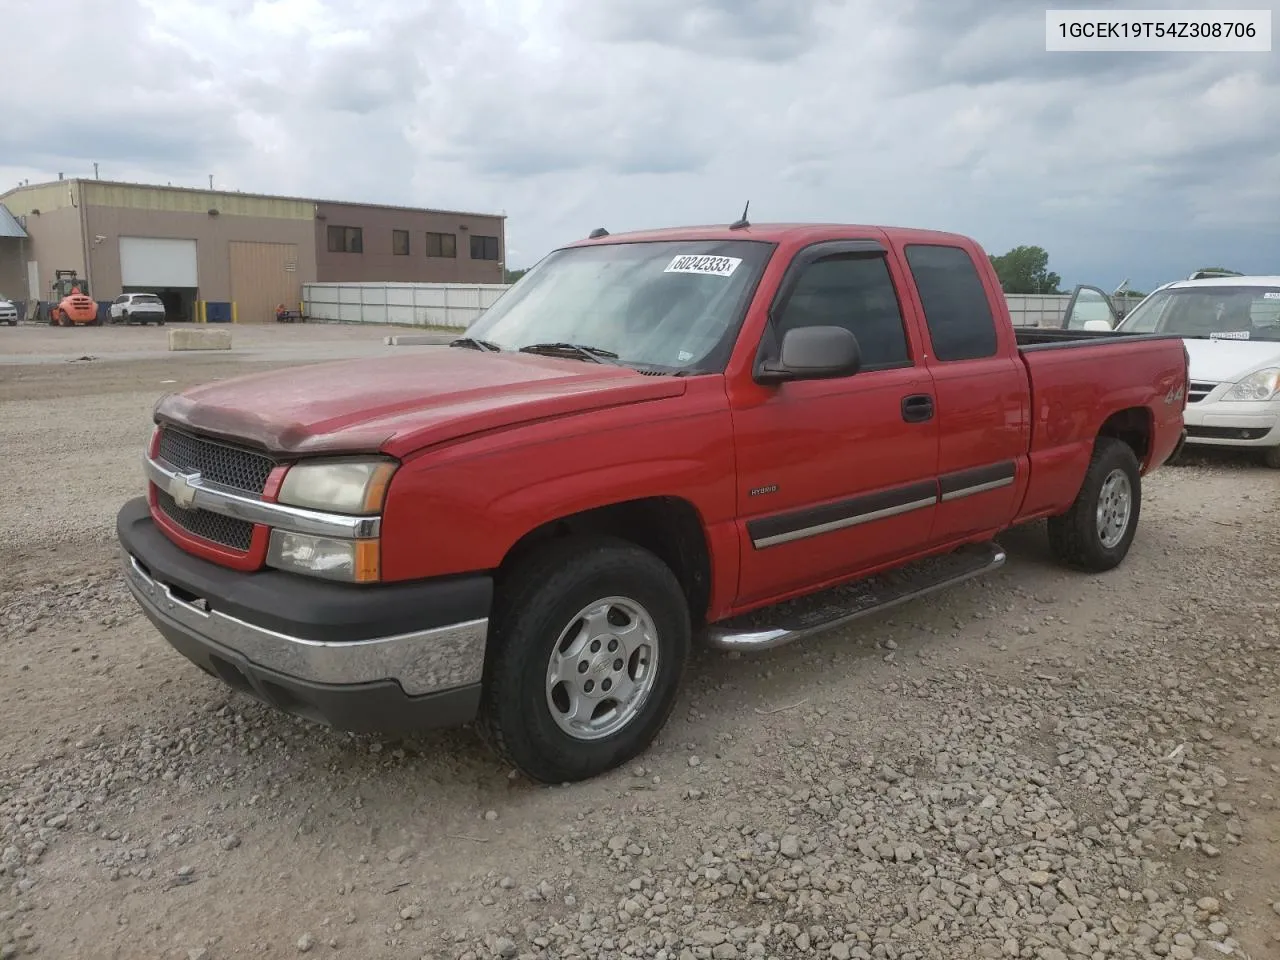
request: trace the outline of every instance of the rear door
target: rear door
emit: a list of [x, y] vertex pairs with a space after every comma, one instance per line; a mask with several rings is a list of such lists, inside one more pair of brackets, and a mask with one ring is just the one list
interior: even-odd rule
[[740, 485], [739, 509], [742, 556], [738, 602], [749, 603], [839, 578], [922, 549], [929, 538], [936, 501], [937, 421], [933, 413], [933, 386], [909, 304], [891, 272], [886, 247], [877, 241], [855, 239], [814, 244], [798, 253], [781, 284], [764, 337], [764, 350], [776, 349], [787, 329], [810, 325], [838, 325], [851, 330], [860, 341], [863, 363], [858, 373], [842, 378], [735, 387], [732, 403]]
[[1074, 290], [1065, 310], [1060, 326], [1062, 329], [1083, 330], [1087, 322], [1097, 320], [1105, 321], [1113, 330], [1119, 321], [1109, 296], [1096, 286], [1078, 285]]
[[1018, 353], [1011, 322], [992, 307], [996, 297], [1004, 298], [992, 271], [979, 272], [972, 251], [960, 245], [909, 242], [902, 248], [929, 346], [926, 359], [934, 384], [939, 443], [938, 452], [939, 501], [930, 538], [933, 544], [947, 543], [1005, 527], [1013, 517], [1026, 484], [1030, 421], [1030, 390], [1026, 369]]

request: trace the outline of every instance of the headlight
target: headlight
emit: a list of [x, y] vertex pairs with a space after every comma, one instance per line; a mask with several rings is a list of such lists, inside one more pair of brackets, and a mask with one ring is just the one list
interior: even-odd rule
[[317, 537], [278, 529], [271, 532], [266, 563], [273, 568], [341, 581], [361, 583], [373, 582], [379, 580], [379, 540], [352, 540]]
[[1225, 401], [1266, 401], [1272, 399], [1280, 390], [1280, 368], [1266, 368], [1250, 375], [1234, 385], [1221, 398]]
[[395, 462], [379, 459], [298, 463], [286, 472], [278, 497], [279, 502], [294, 506], [356, 515], [375, 514], [381, 510], [388, 483], [395, 468]]

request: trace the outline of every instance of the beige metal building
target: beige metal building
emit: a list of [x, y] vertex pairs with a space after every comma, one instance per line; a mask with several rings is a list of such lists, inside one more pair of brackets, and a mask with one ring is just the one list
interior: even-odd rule
[[74, 270], [100, 303], [126, 292], [155, 292], [165, 301], [171, 320], [235, 318], [240, 323], [273, 321], [276, 304], [298, 305], [304, 282], [408, 282], [501, 283], [504, 275], [505, 216], [373, 205], [81, 179], [20, 186], [0, 196], [0, 202], [26, 236], [0, 237], [0, 294], [28, 301], [28, 316], [34, 315], [36, 301], [48, 300], [56, 270]]

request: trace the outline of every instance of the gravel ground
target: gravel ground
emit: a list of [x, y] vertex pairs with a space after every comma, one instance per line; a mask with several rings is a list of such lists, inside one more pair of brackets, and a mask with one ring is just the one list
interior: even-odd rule
[[0, 583], [0, 681], [6, 712], [0, 731], [0, 956], [213, 959], [234, 957], [485, 958], [1028, 958], [1265, 957], [1280, 949], [1280, 687], [1280, 567], [1276, 563], [1279, 475], [1233, 457], [1162, 470], [1149, 479], [1138, 541], [1122, 569], [1100, 577], [1065, 574], [1051, 563], [1039, 526], [1003, 537], [1011, 560], [1001, 572], [812, 642], [752, 657], [699, 653], [681, 703], [658, 743], [633, 767], [575, 787], [535, 787], [497, 764], [466, 729], [403, 743], [337, 734], [275, 713], [230, 693], [171, 651], [136, 611], [115, 571], [110, 531], [116, 507], [142, 487], [137, 461], [159, 392], [237, 371], [234, 357], [12, 367], [0, 379], [0, 444], [20, 455], [0, 458], [0, 542], [8, 575]]

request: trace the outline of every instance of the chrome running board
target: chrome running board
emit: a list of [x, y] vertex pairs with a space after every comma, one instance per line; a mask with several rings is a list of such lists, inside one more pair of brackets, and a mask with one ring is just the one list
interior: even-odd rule
[[843, 626], [855, 620], [997, 570], [1005, 563], [1006, 554], [996, 543], [965, 546], [953, 552], [926, 558], [859, 580], [843, 584], [710, 625], [706, 633], [706, 641], [713, 648], [732, 651], [749, 651], [769, 649]]

